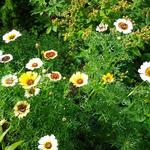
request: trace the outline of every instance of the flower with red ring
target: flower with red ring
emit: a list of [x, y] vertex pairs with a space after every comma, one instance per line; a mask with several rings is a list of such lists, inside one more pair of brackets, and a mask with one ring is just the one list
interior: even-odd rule
[[56, 58], [58, 55], [57, 51], [53, 50], [47, 50], [49, 51], [45, 51], [43, 54], [44, 58], [48, 60]]
[[47, 74], [47, 77], [52, 81], [57, 81], [61, 80], [62, 76], [58, 71], [54, 71], [51, 73]]

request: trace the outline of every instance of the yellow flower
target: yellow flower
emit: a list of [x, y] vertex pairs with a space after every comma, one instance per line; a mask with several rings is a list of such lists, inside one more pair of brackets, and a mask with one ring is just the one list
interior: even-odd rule
[[41, 76], [34, 72], [29, 71], [27, 72], [22, 74], [19, 79], [19, 84], [23, 86], [24, 89], [31, 89], [29, 88], [33, 87], [37, 85], [39, 81]]
[[79, 87], [86, 85], [88, 82], [88, 75], [85, 74], [80, 72], [77, 72], [71, 76], [70, 81], [71, 82], [72, 82], [74, 86]]
[[27, 103], [27, 101], [21, 101], [17, 102], [17, 103], [14, 107], [14, 112], [16, 117], [17, 116], [19, 118], [23, 118], [24, 117], [29, 113], [30, 109], [30, 104]]
[[104, 84], [108, 83], [112, 83], [114, 80], [113, 74], [109, 73], [107, 73], [107, 74], [102, 76], [102, 80]]

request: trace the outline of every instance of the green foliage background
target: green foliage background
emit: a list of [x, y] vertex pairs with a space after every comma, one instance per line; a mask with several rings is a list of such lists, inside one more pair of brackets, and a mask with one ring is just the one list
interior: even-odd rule
[[[31, 111], [25, 118], [20, 120], [14, 116], [13, 107], [18, 101], [25, 100], [24, 95], [24, 90], [18, 85], [12, 88], [7, 88], [0, 86], [0, 91], [1, 95], [0, 100], [0, 119], [6, 118], [11, 126], [11, 128], [6, 137], [3, 144], [9, 145], [18, 140], [24, 140], [24, 143], [18, 148], [21, 150], [36, 150], [38, 145], [38, 141], [42, 136], [54, 134], [59, 142], [59, 150], [84, 150], [88, 149], [97, 150], [150, 150], [150, 144], [149, 142], [150, 138], [150, 91], [149, 93], [150, 84], [146, 82], [142, 82], [137, 71], [141, 64], [145, 61], [150, 61], [149, 44], [149, 5], [147, 1], [139, 0], [130, 1], [102, 0], [48, 0], [22, 0], [18, 1], [4, 0], [0, 2], [0, 20], [1, 28], [0, 32], [1, 36], [13, 28], [18, 30], [23, 34], [16, 41], [6, 44], [1, 39], [0, 44], [0, 48], [3, 52], [12, 54], [14, 58], [11, 63], [5, 64], [0, 64], [0, 78], [9, 73], [15, 73], [19, 76], [26, 71], [25, 66], [29, 59], [36, 57], [41, 58], [44, 62], [44, 67], [36, 71], [42, 75], [42, 69], [46, 68], [49, 72], [54, 71], [58, 71], [66, 78], [56, 83], [50, 82], [44, 75], [38, 87], [42, 89], [40, 95], [31, 98], [27, 100], [31, 106]], [[113, 24], [114, 21], [126, 15], [134, 21], [134, 32], [128, 35], [124, 35], [115, 31]], [[77, 71], [82, 71], [89, 75], [89, 84], [80, 88], [73, 87], [69, 82], [69, 77]], [[42, 57], [41, 52], [49, 49], [54, 49], [58, 51], [58, 57], [50, 61], [45, 61]], [[108, 72], [113, 73], [115, 77], [115, 83], [104, 85], [101, 81], [101, 77]], [[95, 28], [101, 22], [109, 24], [109, 30], [104, 33], [96, 33]], [[36, 42], [40, 44], [39, 51], [35, 48]]]

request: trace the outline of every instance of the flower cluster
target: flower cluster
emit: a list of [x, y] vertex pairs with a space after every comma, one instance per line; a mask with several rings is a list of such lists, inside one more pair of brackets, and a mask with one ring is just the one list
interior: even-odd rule
[[[116, 28], [116, 30], [124, 34], [126, 34], [131, 33], [133, 29], [133, 25], [130, 19], [121, 18], [121, 19], [116, 20], [116, 22], [114, 22], [114, 24]], [[101, 23], [96, 27], [96, 31], [101, 32], [103, 32], [107, 30], [108, 28], [108, 24], [105, 24]]]
[[[8, 74], [2, 77], [1, 79], [1, 83], [3, 87], [13, 87], [18, 83], [25, 91], [25, 95], [23, 95], [27, 98], [38, 95], [40, 91], [40, 87], [39, 89], [37, 86], [41, 79], [41, 75], [33, 70], [36, 70], [40, 68], [44, 65], [43, 61], [39, 58], [33, 58], [29, 60], [25, 66], [25, 68], [29, 71], [25, 71], [27, 72], [21, 74], [19, 78], [17, 77], [17, 73], [13, 74]], [[39, 140], [39, 144], [38, 148], [41, 150], [58, 150], [58, 144], [57, 140], [53, 134], [49, 136], [49, 135], [43, 137]], [[14, 115], [20, 119], [21, 119], [27, 116], [27, 115], [30, 111], [30, 105], [28, 101], [26, 100], [22, 101], [18, 101], [15, 105], [13, 109], [14, 111]], [[10, 41], [15, 41], [21, 34], [19, 31], [13, 30], [8, 33], [7, 33], [3, 36], [3, 40], [7, 43], [12, 42]], [[50, 81], [54, 81], [55, 82], [61, 80], [62, 76], [58, 71], [53, 71], [51, 72], [46, 74], [45, 77], [49, 78]], [[56, 58], [58, 54], [57, 51], [53, 50], [48, 50], [44, 52], [43, 53], [43, 58], [46, 60], [50, 60]], [[0, 63], [5, 63], [10, 62], [13, 58], [14, 57], [10, 54], [4, 54], [4, 56], [2, 51], [0, 51]], [[0, 124], [3, 125], [5, 121], [5, 119], [4, 119], [0, 121]]]
[[[15, 73], [4, 75], [1, 79], [1, 85], [4, 87], [11, 88], [17, 85], [18, 84], [23, 89], [25, 94], [24, 93], [25, 98], [29, 98], [37, 95], [40, 94], [41, 89], [39, 88], [40, 84], [42, 81], [41, 79], [45, 77], [48, 80], [55, 83], [55, 82], [59, 82], [62, 78], [62, 77], [61, 73], [55, 70], [53, 70], [49, 72], [47, 68], [46, 74], [44, 74], [46, 69], [44, 69], [44, 62], [46, 61], [50, 61], [54, 59], [58, 56], [58, 52], [56, 50], [50, 49], [52, 50], [48, 50], [41, 52], [42, 55], [39, 59], [38, 57], [32, 58], [25, 64], [26, 71], [20, 74], [20, 71], [17, 75], [17, 73]], [[38, 148], [41, 150], [57, 150], [58, 148], [58, 144], [57, 140], [53, 134], [51, 136], [47, 135], [41, 138], [38, 143], [39, 143]], [[72, 75], [68, 80], [71, 84], [77, 88], [79, 88], [88, 84], [89, 76], [85, 73], [78, 71], [77, 72], [72, 74]], [[13, 109], [14, 111], [14, 115], [20, 119], [26, 117], [29, 112], [31, 107], [27, 99], [22, 101], [18, 101], [15, 105]], [[114, 24], [116, 28], [116, 30], [125, 34], [131, 33], [133, 29], [133, 27], [132, 22], [128, 19], [118, 19]], [[144, 62], [140, 67], [138, 71], [142, 80], [150, 82], [150, 62]], [[7, 43], [14, 41], [20, 36], [21, 36], [21, 33], [15, 30], [10, 31], [12, 32], [7, 33], [3, 36], [3, 40]], [[109, 72], [108, 73], [101, 75], [103, 76], [99, 79], [101, 80], [103, 84], [101, 85], [105, 84], [110, 85], [108, 84], [114, 83], [115, 79], [114, 74]], [[10, 54], [5, 54], [4, 55], [2, 51], [0, 51], [0, 63], [4, 64], [10, 62], [13, 58], [14, 57]], [[103, 32], [107, 30], [108, 26], [109, 25], [101, 23], [96, 27], [96, 31], [101, 32]], [[41, 68], [43, 74], [39, 74]], [[2, 125], [3, 121], [1, 121]]]

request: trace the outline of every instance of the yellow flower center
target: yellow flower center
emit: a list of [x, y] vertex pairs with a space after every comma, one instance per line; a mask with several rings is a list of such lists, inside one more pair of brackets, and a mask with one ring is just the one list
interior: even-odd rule
[[14, 34], [10, 35], [8, 38], [9, 40], [13, 40], [14, 39], [16, 35]]
[[150, 77], [150, 67], [148, 67], [145, 71], [146, 76]]
[[10, 58], [10, 56], [4, 56], [2, 59], [2, 61], [8, 61]]
[[27, 105], [23, 104], [21, 104], [18, 106], [18, 110], [21, 112], [25, 112], [26, 111]]
[[77, 84], [82, 84], [83, 83], [83, 79], [79, 79], [75, 82], [77, 82]]
[[39, 65], [37, 63], [33, 63], [32, 66], [33, 67], [37, 67]]
[[129, 29], [128, 28], [128, 24], [121, 22], [117, 25], [122, 29], [125, 30]]
[[8, 84], [12, 84], [14, 80], [12, 79], [14, 78], [9, 78], [5, 80], [5, 83]]
[[50, 149], [51, 149], [52, 145], [51, 142], [46, 142], [45, 144], [45, 148]]
[[29, 79], [27, 82], [27, 86], [28, 84], [29, 86], [34, 84], [34, 80], [33, 79]]

